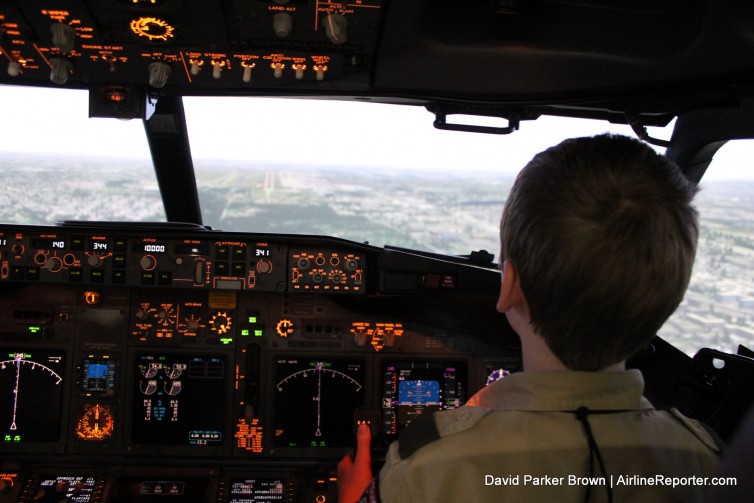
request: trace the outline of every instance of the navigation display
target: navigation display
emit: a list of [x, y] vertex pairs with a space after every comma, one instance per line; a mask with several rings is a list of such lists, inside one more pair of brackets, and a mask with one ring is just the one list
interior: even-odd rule
[[395, 435], [414, 418], [424, 412], [451, 409], [458, 407], [464, 403], [466, 398], [467, 366], [465, 362], [399, 361], [384, 362], [382, 367], [383, 382], [382, 405], [383, 431], [388, 436]]
[[61, 351], [25, 351], [17, 349], [2, 349], [0, 353], [0, 435], [1, 445], [21, 444], [29, 442], [53, 442], [58, 440], [63, 392], [63, 380], [65, 365], [65, 354]]
[[341, 447], [353, 444], [353, 409], [364, 405], [364, 366], [361, 360], [303, 358], [279, 358], [276, 362], [275, 373], [274, 444], [278, 447]]
[[220, 445], [223, 441], [222, 434], [225, 422], [225, 410], [228, 373], [224, 358], [217, 356], [198, 356], [169, 354], [142, 354], [137, 356], [133, 398], [132, 442], [138, 444], [189, 445]]

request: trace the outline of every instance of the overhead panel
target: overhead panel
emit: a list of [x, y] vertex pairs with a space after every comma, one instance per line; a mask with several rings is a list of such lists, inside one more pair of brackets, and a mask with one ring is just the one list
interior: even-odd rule
[[72, 2], [60, 0], [20, 0], [0, 4], [1, 49], [0, 82], [86, 88], [98, 84], [125, 84], [149, 86], [167, 93], [180, 88], [180, 94], [221, 94], [279, 87], [309, 89], [337, 89], [346, 83], [349, 89], [367, 88], [382, 17], [383, 0], [367, 0], [350, 3], [293, 0], [97, 0]]

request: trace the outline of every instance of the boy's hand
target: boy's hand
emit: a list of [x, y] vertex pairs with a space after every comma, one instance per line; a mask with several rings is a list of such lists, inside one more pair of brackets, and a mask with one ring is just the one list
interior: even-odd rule
[[354, 503], [359, 500], [366, 489], [372, 480], [370, 443], [371, 445], [371, 435], [370, 428], [367, 424], [363, 423], [358, 426], [356, 438], [356, 452], [353, 458], [348, 454], [342, 458], [337, 467], [338, 479], [338, 503]]

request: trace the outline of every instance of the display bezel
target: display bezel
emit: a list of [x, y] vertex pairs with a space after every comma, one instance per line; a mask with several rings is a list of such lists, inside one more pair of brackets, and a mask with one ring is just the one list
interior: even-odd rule
[[69, 426], [70, 393], [69, 388], [73, 373], [72, 357], [69, 348], [51, 345], [36, 345], [32, 343], [22, 342], [18, 344], [11, 344], [3, 343], [0, 347], [0, 354], [11, 352], [18, 352], [22, 347], [24, 352], [49, 352], [63, 355], [63, 370], [62, 374], [59, 422], [59, 428], [56, 440], [44, 441], [31, 441], [16, 443], [10, 443], [0, 442], [0, 452], [43, 453], [50, 453], [63, 452], [65, 448]]
[[[126, 402], [129, 406], [123, 420], [124, 428], [124, 441], [127, 453], [135, 455], [163, 455], [220, 456], [229, 455], [233, 441], [233, 435], [230, 428], [233, 391], [232, 359], [230, 354], [198, 348], [190, 350], [172, 350], [161, 348], [134, 348], [129, 352], [126, 376], [127, 387]], [[171, 357], [192, 358], [190, 357], [220, 358], [224, 365], [224, 381], [223, 385], [224, 397], [221, 410], [224, 418], [222, 422], [222, 439], [219, 444], [197, 445], [155, 444], [134, 442], [133, 416], [139, 412], [133, 406], [137, 390], [137, 359], [144, 355], [157, 355]]]
[[[455, 367], [456, 377], [464, 391], [464, 396], [459, 398], [458, 408], [469, 399], [470, 365], [466, 359], [453, 357], [444, 359], [420, 358], [386, 358], [381, 360], [379, 368], [379, 391], [380, 413], [382, 438], [387, 442], [397, 439], [399, 433], [407, 425], [397, 426], [395, 432], [385, 430], [385, 425], [388, 419], [386, 413], [386, 387], [385, 377], [390, 367], [405, 367], [412, 364], [436, 366], [436, 369], [426, 369], [416, 368], [420, 372], [437, 372], [442, 368]], [[437, 410], [448, 410], [448, 397], [442, 396], [442, 406]], [[391, 408], [394, 414], [399, 414], [395, 403]], [[394, 402], [398, 400], [396, 395]]]
[[[69, 478], [94, 479], [89, 493], [88, 503], [94, 503], [99, 500], [99, 492], [103, 483], [100, 476], [89, 473], [85, 474], [79, 473], [63, 473], [55, 472], [55, 475], [47, 474], [40, 475], [36, 477], [32, 486], [33, 490], [32, 497], [35, 502], [45, 503], [51, 501], [60, 501], [56, 499], [37, 499], [37, 496], [42, 488], [42, 484], [48, 480], [59, 480]], [[64, 499], [64, 501], [69, 501], [68, 499]]]
[[339, 458], [356, 443], [353, 431], [353, 411], [343, 414], [343, 429], [341, 434], [344, 439], [343, 444], [313, 447], [309, 446], [287, 446], [276, 443], [275, 435], [277, 403], [279, 398], [275, 390], [277, 385], [278, 359], [294, 359], [310, 361], [335, 361], [356, 363], [361, 366], [360, 372], [363, 376], [361, 402], [355, 407], [361, 407], [372, 403], [372, 360], [361, 354], [340, 353], [336, 354], [304, 353], [299, 354], [290, 351], [276, 353], [271, 355], [265, 367], [266, 373], [269, 377], [269, 388], [264, 390], [269, 404], [265, 415], [266, 437], [264, 444], [266, 453], [273, 456], [308, 458]]

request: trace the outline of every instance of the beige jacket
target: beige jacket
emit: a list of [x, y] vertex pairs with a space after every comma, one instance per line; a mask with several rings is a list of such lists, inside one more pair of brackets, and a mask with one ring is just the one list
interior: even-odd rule
[[[657, 411], [642, 395], [644, 382], [639, 370], [613, 373], [575, 372], [516, 373], [487, 387], [470, 399], [467, 405], [455, 410], [440, 412], [411, 424], [390, 448], [379, 478], [379, 490], [382, 502], [565, 502], [584, 502], [590, 490], [589, 502], [607, 502], [607, 486], [612, 488], [614, 502], [700, 502], [715, 476], [720, 452], [714, 439], [700, 424], [674, 411]], [[573, 412], [580, 407], [591, 409], [587, 419], [605, 468], [605, 474], [595, 459], [590, 477], [590, 450], [584, 425]]]

